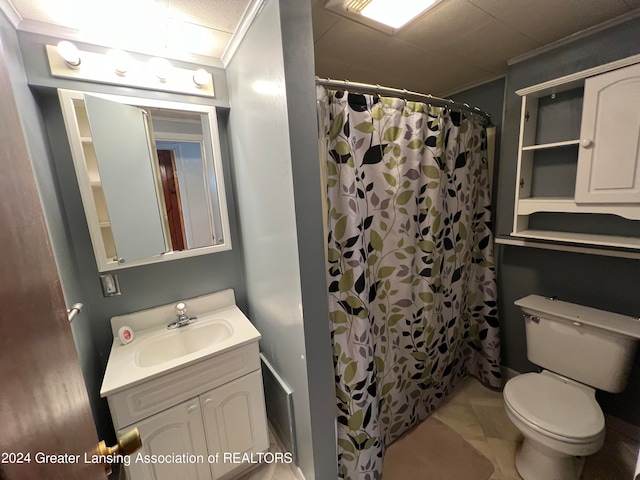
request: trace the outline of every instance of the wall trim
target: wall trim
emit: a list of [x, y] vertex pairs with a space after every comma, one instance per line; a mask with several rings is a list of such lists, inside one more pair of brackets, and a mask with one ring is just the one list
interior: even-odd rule
[[471, 83], [461, 88], [459, 88], [453, 91], [448, 91], [441, 94], [442, 97], [447, 98], [458, 94], [474, 88], [482, 86], [500, 79], [505, 78], [506, 80], [506, 72], [504, 73], [497, 74], [494, 76], [488, 77], [476, 82]]
[[[36, 35], [41, 35], [51, 37], [60, 40], [67, 40], [94, 46], [109, 48], [113, 48], [113, 45], [100, 40], [93, 38], [77, 30], [62, 26], [26, 19], [19, 21], [18, 31]], [[139, 49], [134, 50], [124, 47], [124, 51], [150, 56], [158, 56], [170, 59], [199, 65], [219, 68], [223, 68], [223, 64], [220, 59], [203, 55], [188, 53], [186, 52], [179, 55], [168, 55], [168, 52]], [[5, 2], [9, 0], [0, 0], [0, 6]]]
[[22, 18], [13, 5], [9, 0], [0, 0], [0, 10], [6, 17], [11, 24], [15, 29], [18, 29], [18, 25], [24, 20]]
[[578, 32], [535, 49], [507, 60], [507, 65], [511, 66], [522, 62], [575, 41], [605, 30], [635, 18], [640, 17], [640, 7], [629, 12]]
[[222, 56], [221, 61], [223, 68], [226, 68], [231, 61], [236, 52], [250, 27], [255, 19], [262, 10], [268, 0], [253, 0], [247, 8], [238, 26]]

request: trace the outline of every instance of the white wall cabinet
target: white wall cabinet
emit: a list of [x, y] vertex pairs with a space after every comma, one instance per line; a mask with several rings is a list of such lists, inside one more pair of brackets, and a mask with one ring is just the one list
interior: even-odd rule
[[517, 91], [522, 98], [521, 119], [513, 229], [511, 236], [635, 251], [640, 250], [640, 107], [640, 56], [635, 56]]
[[576, 184], [576, 203], [629, 203], [640, 205], [640, 63], [628, 67], [586, 79], [581, 136]]
[[[229, 250], [231, 246], [216, 110], [211, 106], [99, 94], [60, 89], [59, 97], [72, 156], [97, 265], [99, 271], [108, 271]], [[161, 172], [168, 164], [160, 165], [155, 138], [156, 128], [163, 140], [193, 141], [198, 151], [197, 167], [189, 170], [189, 179], [184, 175], [163, 176]], [[198, 207], [182, 210], [179, 193], [194, 184], [198, 186], [187, 198]], [[197, 239], [184, 238], [184, 223], [197, 233]]]

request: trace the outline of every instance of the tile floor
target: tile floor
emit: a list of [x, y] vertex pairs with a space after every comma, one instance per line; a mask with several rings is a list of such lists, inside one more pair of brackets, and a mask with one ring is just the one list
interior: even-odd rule
[[[292, 468], [296, 466], [283, 463], [273, 463], [271, 464], [264, 464], [256, 468], [251, 470], [238, 478], [236, 480], [296, 480], [296, 477]], [[283, 449], [270, 429], [269, 433], [270, 443], [269, 451], [273, 453], [278, 452], [283, 452]]]
[[[440, 408], [434, 413], [435, 417], [455, 430], [467, 441], [494, 463], [494, 472], [490, 480], [520, 480], [515, 465], [515, 454], [522, 439], [520, 432], [515, 428], [506, 415], [501, 392], [492, 391], [473, 378], [466, 378]], [[604, 447], [596, 454], [588, 457], [581, 480], [632, 480], [638, 449], [637, 442], [609, 428], [607, 434]]]
[[[515, 454], [522, 439], [521, 435], [506, 416], [501, 392], [492, 391], [473, 378], [466, 378], [433, 415], [456, 431], [468, 442], [487, 457], [494, 464], [494, 472], [489, 480], [521, 480], [514, 465]], [[585, 469], [580, 480], [632, 480], [638, 449], [637, 442], [609, 428], [604, 446], [600, 452], [587, 458]], [[247, 473], [238, 480], [296, 480], [296, 476], [288, 464], [272, 464], [262, 466]], [[270, 451], [283, 451], [272, 435]]]

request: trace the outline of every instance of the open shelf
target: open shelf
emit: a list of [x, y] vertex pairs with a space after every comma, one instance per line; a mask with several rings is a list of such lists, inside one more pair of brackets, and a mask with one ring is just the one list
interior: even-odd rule
[[601, 235], [578, 233], [553, 231], [535, 230], [524, 230], [516, 233], [512, 233], [512, 236], [533, 239], [539, 239], [560, 242], [567, 242], [580, 244], [593, 245], [604, 247], [640, 249], [640, 238], [626, 237], [611, 235]]
[[573, 198], [559, 197], [534, 197], [530, 198], [521, 198], [518, 202], [517, 215], [530, 215], [534, 213], [543, 212], [580, 213], [612, 214], [617, 215], [630, 220], [640, 220], [640, 208], [636, 205], [631, 204], [627, 205], [597, 204], [577, 204]]

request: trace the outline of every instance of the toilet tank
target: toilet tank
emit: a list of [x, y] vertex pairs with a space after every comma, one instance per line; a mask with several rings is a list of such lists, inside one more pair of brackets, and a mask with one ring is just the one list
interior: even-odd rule
[[621, 392], [625, 388], [640, 334], [640, 319], [535, 295], [530, 295], [514, 302], [524, 311], [527, 343], [527, 355], [530, 361], [543, 368], [590, 386], [613, 393]]

